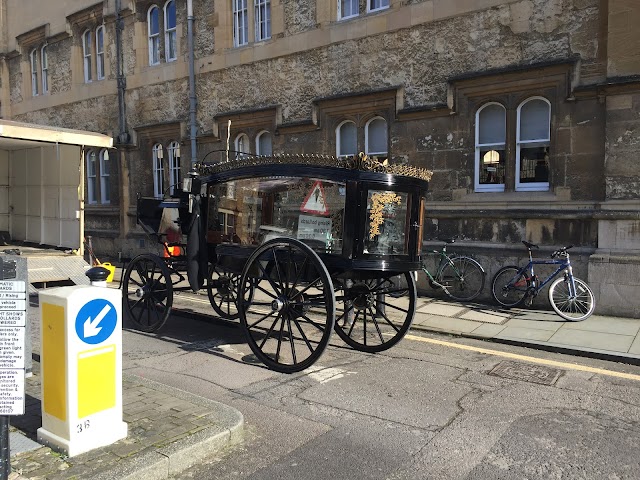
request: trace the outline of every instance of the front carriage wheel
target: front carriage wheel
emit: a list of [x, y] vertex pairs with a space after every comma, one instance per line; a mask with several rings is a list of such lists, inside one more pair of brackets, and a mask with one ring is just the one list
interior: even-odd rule
[[166, 264], [159, 256], [151, 254], [143, 254], [134, 258], [129, 264], [126, 270], [123, 281], [123, 307], [129, 319], [136, 329], [146, 332], [154, 332], [158, 330], [164, 325], [168, 318], [171, 310], [173, 298], [173, 286], [170, 272]]
[[[236, 320], [239, 316], [237, 303], [238, 287], [240, 279], [240, 274], [230, 272], [218, 265], [215, 265], [210, 268], [207, 284], [207, 292], [210, 303], [215, 312], [222, 318], [229, 320]], [[251, 300], [254, 290], [251, 279], [248, 279], [247, 290], [246, 288], [247, 300]]]
[[[297, 239], [281, 238], [268, 241], [254, 251], [244, 266], [238, 287], [239, 311], [241, 325], [245, 332], [249, 346], [257, 357], [271, 369], [284, 373], [294, 373], [309, 367], [318, 359], [328, 344], [335, 320], [335, 297], [331, 280], [325, 265], [313, 250]], [[249, 288], [255, 289], [252, 296]]]
[[400, 274], [389, 274], [378, 278], [363, 280], [342, 280], [337, 297], [337, 306], [335, 330], [342, 340], [356, 350], [372, 353], [384, 351], [399, 342], [409, 330], [415, 313], [416, 287], [415, 279], [410, 271]]

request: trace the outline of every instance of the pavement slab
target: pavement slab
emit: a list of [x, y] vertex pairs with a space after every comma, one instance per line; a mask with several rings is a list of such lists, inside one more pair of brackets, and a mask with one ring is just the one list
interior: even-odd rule
[[[121, 441], [70, 458], [47, 447], [25, 450], [18, 444], [19, 449], [11, 449], [11, 464], [13, 471], [18, 473], [17, 479], [29, 479], [44, 478], [55, 480], [76, 478], [100, 480], [154, 478], [167, 478], [191, 466], [227, 446], [242, 440], [244, 422], [242, 414], [232, 407], [134, 375], [123, 374], [123, 419], [128, 425], [128, 436]], [[12, 434], [24, 435], [33, 442], [36, 438], [37, 430], [41, 425], [41, 407], [40, 364], [34, 361], [34, 375], [26, 380], [25, 392], [27, 398], [25, 415], [11, 417]]]

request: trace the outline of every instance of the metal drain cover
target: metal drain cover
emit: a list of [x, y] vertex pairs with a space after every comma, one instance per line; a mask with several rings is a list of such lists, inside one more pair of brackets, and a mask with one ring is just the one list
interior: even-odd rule
[[546, 385], [554, 385], [562, 373], [562, 370], [547, 367], [539, 365], [524, 363], [509, 361], [504, 361], [500, 363], [489, 372], [490, 375], [511, 379]]

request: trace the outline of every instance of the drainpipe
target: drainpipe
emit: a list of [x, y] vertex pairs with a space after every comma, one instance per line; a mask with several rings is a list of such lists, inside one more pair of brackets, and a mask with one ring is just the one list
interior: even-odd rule
[[117, 81], [119, 128], [117, 138], [119, 162], [120, 179], [119, 186], [120, 208], [120, 236], [123, 240], [129, 232], [129, 222], [128, 213], [130, 201], [129, 198], [129, 172], [126, 155], [126, 146], [130, 144], [130, 137], [127, 131], [125, 95], [126, 85], [126, 78], [124, 74], [122, 40], [122, 33], [124, 29], [124, 21], [121, 15], [121, 0], [115, 0], [115, 9], [116, 19], [115, 24], [116, 42], [116, 75]]
[[193, 0], [187, 0], [188, 40], [189, 81], [189, 100], [190, 106], [189, 110], [191, 157], [191, 163], [192, 171], [197, 162], [196, 141], [196, 132], [197, 128], [196, 123], [196, 99], [194, 61], [194, 37], [193, 26], [194, 22], [193, 7]]

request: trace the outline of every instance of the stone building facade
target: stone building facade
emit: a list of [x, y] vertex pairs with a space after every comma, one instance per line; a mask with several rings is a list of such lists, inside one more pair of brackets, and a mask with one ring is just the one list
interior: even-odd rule
[[[193, 161], [227, 145], [252, 152], [342, 154], [354, 149], [388, 156], [391, 162], [404, 162], [434, 170], [426, 209], [427, 239], [455, 235], [464, 236], [459, 247], [487, 264], [489, 278], [501, 265], [521, 262], [525, 253], [521, 239], [541, 244], [541, 254], [570, 243], [577, 276], [587, 279], [597, 295], [598, 312], [640, 317], [640, 107], [640, 4], [631, 0], [193, 0], [196, 118], [195, 152], [191, 152], [187, 0], [63, 0], [55, 2], [0, 0], [0, 116], [14, 120], [97, 131], [117, 138], [117, 152], [86, 152], [93, 161], [87, 181], [86, 229], [99, 253], [128, 255], [152, 247], [135, 224], [135, 196], [161, 194], [154, 169], [158, 161], [164, 164], [160, 181], [165, 191], [175, 179], [177, 164], [183, 176]], [[118, 76], [117, 51], [122, 51], [120, 80]], [[381, 143], [378, 132], [387, 132]]]

